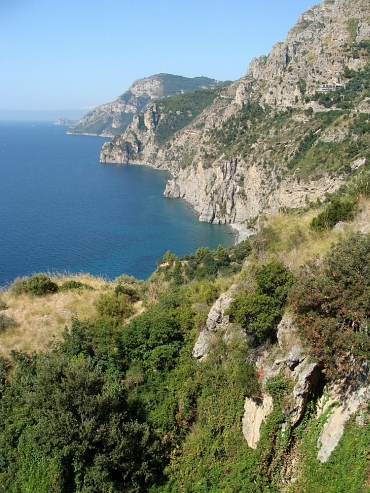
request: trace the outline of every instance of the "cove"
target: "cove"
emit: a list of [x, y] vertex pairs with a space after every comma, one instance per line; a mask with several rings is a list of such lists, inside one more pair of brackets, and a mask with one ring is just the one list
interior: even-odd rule
[[188, 205], [180, 200], [165, 198], [163, 193], [169, 174], [146, 166], [99, 164], [100, 149], [106, 138], [66, 134], [67, 126], [57, 126], [50, 122], [0, 122], [0, 285], [8, 284], [17, 277], [40, 272], [87, 272], [112, 279], [122, 274], [128, 274], [144, 280], [156, 269], [156, 262], [168, 249], [180, 256], [193, 252], [200, 246], [215, 248], [220, 244], [226, 247], [234, 244], [234, 237], [229, 227], [201, 223]]

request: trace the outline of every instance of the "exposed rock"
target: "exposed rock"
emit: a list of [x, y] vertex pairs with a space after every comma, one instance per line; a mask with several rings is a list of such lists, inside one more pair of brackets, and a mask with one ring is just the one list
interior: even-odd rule
[[265, 393], [261, 399], [246, 399], [244, 406], [245, 412], [242, 421], [242, 430], [245, 438], [249, 446], [254, 449], [256, 448], [260, 437], [260, 428], [263, 422], [272, 411], [273, 409], [273, 400], [271, 396]]
[[345, 424], [350, 418], [354, 414], [362, 407], [367, 405], [370, 397], [370, 387], [366, 386], [354, 389], [350, 389], [344, 392], [341, 385], [337, 385], [328, 389], [328, 394], [324, 395], [325, 402], [319, 414], [323, 413], [332, 407], [331, 411], [328, 418], [318, 439], [317, 445], [319, 449], [317, 458], [322, 462], [326, 462], [335, 448], [338, 444], [343, 434]]
[[286, 378], [295, 383], [292, 393], [285, 400], [283, 406], [283, 413], [286, 421], [283, 425], [284, 429], [288, 421], [293, 428], [303, 416], [309, 392], [320, 376], [320, 371], [317, 364], [309, 359], [297, 335], [292, 319], [286, 315], [280, 323], [277, 331], [278, 344], [263, 352], [256, 361], [256, 366], [262, 389], [262, 399], [246, 399], [244, 407], [245, 411], [242, 422], [244, 435], [250, 447], [255, 448], [259, 439], [260, 426], [272, 410], [272, 397], [264, 389], [267, 382], [270, 378], [279, 375], [281, 371]]
[[222, 293], [211, 308], [206, 321], [206, 327], [202, 329], [193, 349], [192, 355], [193, 357], [202, 361], [206, 359], [209, 348], [213, 338], [214, 333], [220, 331], [225, 332], [229, 324], [229, 317], [223, 313], [230, 305], [233, 300], [232, 293], [235, 288], [232, 286], [226, 293]]

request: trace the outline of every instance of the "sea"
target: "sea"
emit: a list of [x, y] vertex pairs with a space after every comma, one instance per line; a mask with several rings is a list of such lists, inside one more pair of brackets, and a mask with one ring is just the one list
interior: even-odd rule
[[226, 247], [234, 245], [234, 235], [228, 226], [213, 225], [200, 222], [189, 205], [178, 199], [165, 198], [163, 194], [166, 182], [170, 177], [168, 172], [156, 170], [144, 165], [123, 165], [101, 164], [98, 159], [102, 144], [109, 139], [94, 136], [68, 135], [66, 126], [55, 125], [51, 122], [29, 121], [0, 121], [0, 287], [8, 286], [15, 278], [42, 272], [53, 274], [88, 273], [114, 280], [123, 273], [141, 279], [147, 279], [156, 268], [156, 262], [169, 250], [179, 256], [194, 252], [201, 246], [207, 246], [214, 250], [220, 244]]

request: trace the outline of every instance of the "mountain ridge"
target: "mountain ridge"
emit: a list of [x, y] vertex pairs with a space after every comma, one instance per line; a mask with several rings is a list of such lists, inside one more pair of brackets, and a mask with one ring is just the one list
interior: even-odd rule
[[75, 126], [67, 133], [74, 134], [91, 134], [111, 137], [117, 134], [122, 133], [131, 122], [134, 115], [138, 113], [150, 102], [154, 99], [161, 98], [189, 91], [192, 91], [198, 88], [212, 87], [221, 83], [217, 80], [206, 77], [199, 77], [189, 78], [176, 75], [162, 73], [148, 77], [135, 80], [131, 87], [112, 102], [98, 106], [89, 112], [75, 124]]
[[[165, 196], [184, 199], [192, 205], [202, 221], [217, 223], [236, 223], [240, 228], [263, 211], [275, 212], [282, 207], [299, 207], [337, 190], [348, 180], [347, 170], [365, 169], [369, 162], [367, 155], [368, 135], [359, 135], [350, 123], [354, 117], [356, 126], [370, 114], [369, 86], [370, 24], [370, 6], [365, 0], [326, 0], [300, 16], [297, 23], [288, 33], [285, 41], [275, 44], [269, 55], [251, 61], [246, 75], [225, 88], [220, 88], [213, 102], [183, 128], [176, 130], [163, 142], [158, 142], [157, 134], [173, 116], [160, 101], [155, 102], [133, 121], [123, 134], [115, 136], [111, 142], [104, 144], [100, 158], [101, 162], [144, 164], [171, 171], [173, 177], [165, 189]], [[187, 112], [179, 107], [178, 114]]]

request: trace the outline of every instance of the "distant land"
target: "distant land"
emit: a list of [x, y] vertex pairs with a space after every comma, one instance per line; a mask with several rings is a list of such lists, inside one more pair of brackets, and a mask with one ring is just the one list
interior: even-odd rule
[[160, 73], [149, 77], [136, 80], [129, 89], [112, 102], [98, 106], [90, 111], [82, 118], [77, 123], [68, 133], [89, 134], [111, 137], [123, 133], [129, 124], [133, 121], [134, 115], [139, 114], [151, 102], [158, 99], [194, 91], [201, 89], [207, 89], [226, 84], [223, 82], [203, 76], [199, 77], [189, 78], [177, 75]]
[[62, 117], [63, 118], [57, 118], [55, 122], [55, 125], [68, 125], [70, 126], [75, 124], [76, 122], [76, 120], [73, 120]]

